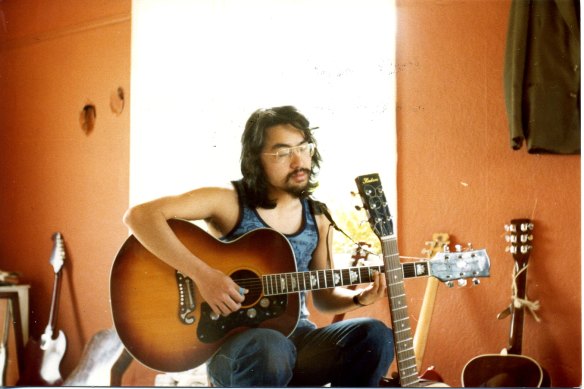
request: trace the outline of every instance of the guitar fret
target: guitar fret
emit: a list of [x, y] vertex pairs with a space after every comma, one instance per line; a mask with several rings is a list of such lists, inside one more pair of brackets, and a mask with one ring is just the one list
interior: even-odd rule
[[294, 286], [294, 281], [292, 278], [292, 274], [287, 274], [283, 277], [286, 279], [286, 290], [294, 292], [296, 289], [295, 284]]
[[333, 274], [333, 272], [329, 270], [323, 270], [324, 273], [327, 286], [328, 289], [329, 285], [334, 285]]
[[282, 292], [281, 276], [280, 275], [276, 275], [274, 278], [275, 284], [275, 288], [276, 294], [281, 294]]
[[350, 269], [341, 269], [341, 273], [340, 271], [342, 281], [342, 285], [348, 285], [352, 284], [350, 274]]
[[271, 278], [273, 277], [270, 275], [269, 275], [265, 277], [266, 283], [266, 285], [265, 286], [268, 292], [268, 295], [272, 295], [273, 293], [272, 282]]
[[280, 284], [284, 293], [288, 292], [290, 290], [289, 286], [290, 288], [289, 278], [287, 274], [281, 274], [280, 277]]
[[320, 289], [326, 288], [326, 280], [322, 272], [323, 271], [316, 270], [317, 276], [319, 288]]
[[305, 289], [307, 290], [311, 290], [312, 288], [312, 278], [310, 272], [305, 272], [304, 275], [305, 285], [307, 285]]
[[340, 270], [336, 270], [336, 269], [332, 271], [333, 279], [333, 285], [336, 286], [344, 286], [342, 275]]
[[406, 263], [402, 264], [404, 278], [412, 278], [416, 276], [416, 269], [414, 264], [412, 263]]

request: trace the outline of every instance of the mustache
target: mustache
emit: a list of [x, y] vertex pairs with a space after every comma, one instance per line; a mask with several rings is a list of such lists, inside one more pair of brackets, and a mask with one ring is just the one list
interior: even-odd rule
[[286, 180], [287, 181], [291, 179], [293, 175], [297, 174], [298, 173], [303, 172], [310, 176], [311, 172], [311, 170], [306, 168], [298, 168], [296, 169], [287, 175]]

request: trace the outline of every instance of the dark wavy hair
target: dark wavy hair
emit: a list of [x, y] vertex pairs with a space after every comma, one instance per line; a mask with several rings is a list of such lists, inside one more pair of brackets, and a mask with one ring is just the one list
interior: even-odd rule
[[[251, 207], [272, 208], [276, 207], [276, 201], [268, 197], [267, 183], [263, 166], [260, 159], [262, 150], [267, 136], [266, 129], [278, 125], [289, 124], [303, 132], [305, 142], [317, 144], [308, 121], [294, 106], [282, 106], [265, 109], [259, 109], [254, 112], [247, 121], [241, 140], [242, 145], [241, 160], [242, 184], [247, 205]], [[312, 159], [312, 167], [307, 188], [301, 197], [308, 197], [318, 185], [316, 176], [320, 167], [321, 157], [317, 147]]]

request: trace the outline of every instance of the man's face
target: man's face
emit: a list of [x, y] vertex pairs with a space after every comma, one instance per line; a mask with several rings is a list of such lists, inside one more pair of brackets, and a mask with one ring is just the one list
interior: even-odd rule
[[262, 153], [261, 158], [269, 188], [271, 191], [281, 191], [298, 196], [307, 188], [310, 176], [312, 151], [314, 150], [314, 145], [309, 145], [305, 139], [302, 131], [289, 124], [284, 124], [271, 127], [266, 130], [266, 139]]

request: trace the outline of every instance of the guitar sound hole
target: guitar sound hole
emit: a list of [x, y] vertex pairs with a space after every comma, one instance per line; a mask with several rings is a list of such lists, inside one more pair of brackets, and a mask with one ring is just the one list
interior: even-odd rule
[[262, 293], [261, 282], [259, 276], [253, 272], [249, 270], [238, 270], [231, 274], [231, 278], [239, 285], [244, 288], [248, 290], [248, 292], [245, 296], [245, 300], [242, 304], [243, 308], [255, 304], [260, 298]]

